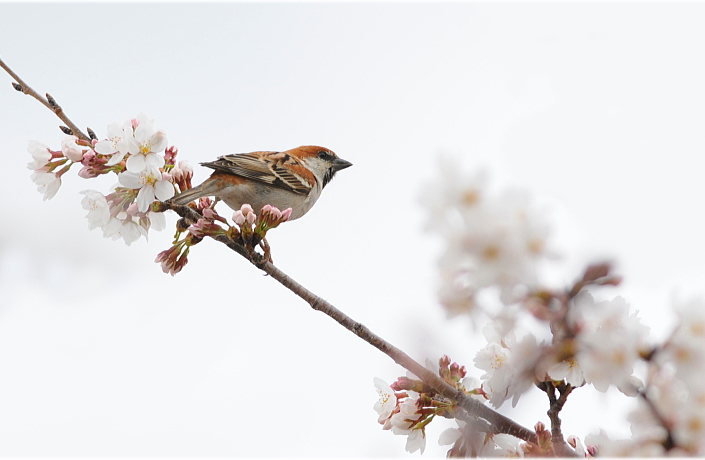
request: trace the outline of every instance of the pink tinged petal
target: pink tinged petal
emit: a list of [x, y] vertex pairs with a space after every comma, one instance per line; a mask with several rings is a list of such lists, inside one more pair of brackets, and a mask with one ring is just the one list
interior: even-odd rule
[[133, 121], [133, 125], [136, 120], [137, 124], [135, 125], [140, 125], [144, 124], [149, 126], [152, 127], [154, 123], [154, 120], [149, 117], [146, 113], [142, 112], [140, 112]]
[[126, 153], [117, 152], [110, 158], [106, 165], [108, 166], [112, 166], [117, 164], [122, 161], [126, 154]]
[[160, 152], [166, 149], [167, 145], [167, 139], [166, 134], [163, 130], [159, 130], [151, 137], [150, 141], [152, 145], [152, 152]]
[[173, 197], [175, 193], [174, 187], [169, 181], [159, 180], [154, 186], [156, 198], [162, 201], [167, 200]]
[[28, 169], [38, 169], [46, 165], [51, 159], [52, 155], [47, 146], [37, 141], [29, 141], [28, 146], [28, 152], [31, 154], [34, 161], [28, 164]]
[[194, 169], [193, 171], [193, 167], [189, 164], [187, 160], [184, 160], [179, 162], [179, 167], [183, 172], [184, 174], [189, 175], [187, 174], [193, 175]]
[[125, 212], [130, 215], [134, 217], [137, 213], [138, 215], [138, 208], [137, 203], [133, 202], [126, 210]]
[[154, 133], [153, 129], [150, 123], [145, 123], [141, 122], [135, 129], [134, 134], [134, 138], [141, 144], [150, 141]]
[[74, 162], [81, 162], [83, 159], [83, 150], [73, 148], [69, 148], [64, 151], [64, 155], [70, 160]]
[[281, 217], [282, 221], [288, 221], [292, 213], [292, 208], [288, 208], [282, 212], [282, 216]]
[[115, 153], [117, 150], [115, 144], [110, 140], [101, 140], [94, 146], [95, 152], [102, 154], [107, 155]]
[[140, 212], [146, 212], [154, 200], [155, 197], [154, 192], [154, 187], [151, 185], [146, 185], [141, 188], [137, 196], [137, 200], [138, 208]]
[[242, 211], [238, 210], [236, 211], [235, 211], [232, 218], [236, 225], [240, 226], [244, 223], [246, 219]]
[[143, 171], [147, 167], [147, 163], [144, 155], [136, 154], [129, 157], [126, 163], [127, 170], [131, 172], [137, 173]]

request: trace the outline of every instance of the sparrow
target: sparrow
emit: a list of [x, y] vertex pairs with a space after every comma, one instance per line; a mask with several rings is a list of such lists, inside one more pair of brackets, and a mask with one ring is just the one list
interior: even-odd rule
[[338, 171], [350, 167], [351, 163], [338, 157], [333, 151], [319, 146], [303, 146], [282, 152], [268, 151], [225, 155], [212, 162], [201, 163], [201, 165], [215, 170], [210, 177], [201, 184], [174, 196], [167, 202], [184, 205], [203, 196], [214, 196], [219, 198], [234, 210], [239, 210], [243, 204], [248, 204], [257, 212], [264, 206], [268, 204], [283, 210], [290, 207], [292, 211], [289, 221], [296, 219], [307, 213], [319, 198], [323, 189], [332, 179]]

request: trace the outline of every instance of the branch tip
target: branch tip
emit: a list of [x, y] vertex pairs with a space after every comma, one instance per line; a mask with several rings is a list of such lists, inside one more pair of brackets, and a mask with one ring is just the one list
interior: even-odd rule
[[91, 140], [96, 140], [98, 139], [97, 136], [93, 130], [89, 127], [87, 127], [87, 132]]

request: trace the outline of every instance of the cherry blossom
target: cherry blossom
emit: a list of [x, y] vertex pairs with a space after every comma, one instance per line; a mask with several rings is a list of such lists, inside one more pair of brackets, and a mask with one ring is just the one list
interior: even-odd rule
[[128, 152], [131, 145], [128, 139], [133, 137], [132, 126], [128, 119], [121, 124], [116, 122], [107, 126], [107, 131], [108, 135], [106, 139], [97, 142], [94, 148], [97, 153], [104, 155], [111, 155], [111, 158], [107, 161], [107, 166], [112, 166], [118, 164], [125, 156]]
[[430, 191], [423, 200], [430, 212], [431, 221], [428, 228], [441, 234], [446, 241], [446, 249], [439, 262], [441, 281], [439, 292], [440, 300], [451, 316], [461, 313], [473, 313], [479, 305], [477, 299], [478, 293], [490, 287], [498, 288], [502, 303], [510, 304], [519, 300], [519, 292], [536, 285], [538, 278], [538, 263], [553, 255], [548, 249], [549, 226], [544, 220], [543, 215], [536, 212], [528, 195], [520, 190], [508, 190], [500, 194], [490, 194], [487, 190], [485, 173], [477, 173], [473, 176], [463, 177], [455, 166], [442, 164], [443, 175], [438, 182], [423, 189]]
[[578, 351], [576, 358], [586, 381], [594, 386], [598, 391], [605, 392], [610, 385], [619, 386], [630, 380], [636, 361], [640, 359], [640, 351], [645, 348], [645, 340], [649, 329], [642, 325], [636, 314], [630, 314], [629, 306], [622, 297], [617, 297], [610, 301], [595, 302], [593, 296], [586, 292], [581, 292], [576, 298], [568, 319], [578, 332], [576, 336]]
[[37, 141], [29, 141], [28, 152], [32, 155], [33, 161], [27, 165], [28, 169], [37, 170], [47, 167], [53, 156], [49, 148], [49, 147], [42, 143]]
[[131, 217], [122, 219], [111, 217], [103, 228], [103, 236], [114, 240], [123, 239], [125, 243], [129, 246], [135, 241], [137, 241], [142, 235], [146, 236], [146, 232]]
[[64, 138], [61, 144], [62, 152], [65, 157], [74, 162], [82, 162], [84, 154], [88, 149], [87, 147], [82, 147], [77, 144], [78, 137], [71, 135]]
[[92, 190], [85, 190], [79, 193], [86, 195], [81, 202], [83, 208], [89, 211], [86, 217], [89, 222], [89, 229], [92, 230], [97, 227], [104, 227], [108, 222], [110, 218], [110, 207], [104, 195], [99, 192]]
[[388, 384], [378, 377], [374, 377], [374, 384], [379, 396], [379, 400], [374, 405], [375, 410], [379, 415], [378, 422], [382, 424], [390, 417], [397, 404], [397, 399], [395, 393]]
[[157, 199], [163, 201], [173, 197], [175, 192], [173, 186], [168, 180], [164, 180], [161, 172], [156, 168], [151, 166], [137, 173], [129, 171], [121, 173], [118, 177], [121, 184], [128, 188], [135, 189], [140, 189], [137, 198], [138, 208], [140, 212], [146, 212], [151, 204]]
[[145, 114], [141, 113], [133, 122], [134, 130], [133, 137], [127, 137], [126, 141], [129, 143], [128, 152], [131, 154], [126, 163], [127, 171], [134, 173], [138, 173], [149, 167], [160, 168], [164, 166], [165, 158], [158, 153], [165, 149], [167, 145], [166, 133], [160, 130], [155, 132], [153, 126], [153, 120], [149, 119]]

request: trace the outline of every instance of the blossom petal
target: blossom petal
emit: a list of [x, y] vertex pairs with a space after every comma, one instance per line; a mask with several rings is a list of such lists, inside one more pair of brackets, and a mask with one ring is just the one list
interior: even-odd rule
[[45, 185], [49, 184], [53, 182], [58, 179], [54, 173], [39, 171], [35, 171], [30, 177], [33, 182], [37, 185]]
[[160, 180], [154, 185], [155, 191], [155, 197], [161, 201], [167, 200], [173, 197], [175, 193], [174, 186], [169, 182], [164, 180]]
[[144, 182], [141, 176], [133, 172], [127, 171], [118, 175], [118, 179], [121, 184], [125, 187], [133, 189], [138, 189], [143, 187]]
[[150, 228], [156, 231], [163, 231], [166, 227], [166, 218], [164, 213], [149, 212], [148, 215], [151, 224]]
[[147, 123], [141, 122], [140, 125], [135, 128], [134, 137], [140, 144], [150, 140], [154, 133], [151, 123]]
[[167, 144], [167, 140], [165, 131], [159, 130], [151, 137], [150, 141], [152, 145], [152, 152], [158, 152], [162, 151], [166, 148]]
[[164, 166], [165, 162], [164, 156], [154, 153], [146, 155], [145, 154], [145, 159], [147, 166], [152, 167], [154, 167], [158, 169]]
[[44, 193], [43, 200], [48, 200], [54, 197], [60, 188], [61, 182], [60, 178], [58, 178], [54, 181], [46, 185], [40, 185], [38, 188], [39, 191]]
[[117, 152], [112, 156], [106, 164], [108, 166], [112, 166], [117, 164], [122, 161], [123, 158], [125, 157], [126, 153], [121, 152]]
[[126, 166], [128, 171], [136, 173], [143, 171], [147, 167], [147, 163], [144, 155], [138, 154], [134, 154], [127, 159]]
[[117, 150], [113, 141], [109, 140], [100, 140], [94, 147], [94, 149], [97, 153], [107, 155], [115, 153]]

